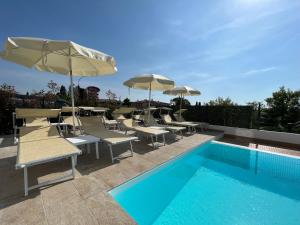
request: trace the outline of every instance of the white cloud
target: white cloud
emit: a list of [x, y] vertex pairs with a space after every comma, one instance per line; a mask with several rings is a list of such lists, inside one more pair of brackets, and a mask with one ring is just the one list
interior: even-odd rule
[[267, 68], [256, 69], [250, 70], [242, 74], [247, 76], [263, 73], [265, 73], [279, 69], [276, 67], [265, 67]]

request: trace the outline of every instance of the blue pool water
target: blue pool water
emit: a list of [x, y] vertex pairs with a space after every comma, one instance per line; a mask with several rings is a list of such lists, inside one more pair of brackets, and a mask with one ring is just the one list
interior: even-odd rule
[[210, 142], [200, 146], [178, 158], [140, 176], [110, 191], [110, 193], [122, 207], [126, 211], [141, 225], [202, 225], [263, 225], [267, 224], [274, 225], [300, 225], [300, 159], [267, 153], [214, 142]]

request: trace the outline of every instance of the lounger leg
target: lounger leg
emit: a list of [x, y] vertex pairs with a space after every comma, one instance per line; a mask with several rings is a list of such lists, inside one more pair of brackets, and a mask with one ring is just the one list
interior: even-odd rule
[[133, 156], [133, 150], [132, 141], [129, 142], [130, 144], [131, 156]]
[[14, 128], [14, 142], [16, 145], [17, 141], [17, 130], [15, 126]]
[[180, 131], [181, 139], [183, 139], [183, 133], [181, 129]]
[[77, 164], [77, 156], [78, 155], [74, 156], [74, 161], [76, 167]]
[[95, 142], [96, 155], [96, 159], [99, 159], [99, 153], [98, 142]]
[[28, 196], [28, 178], [27, 167], [24, 167], [24, 188], [25, 196]]
[[91, 151], [90, 148], [90, 144], [87, 144], [87, 151], [89, 155]]
[[150, 135], [153, 148], [155, 148], [154, 144], [153, 137], [154, 136]]
[[165, 134], [161, 135], [163, 136], [163, 143], [165, 146]]
[[112, 149], [112, 145], [109, 144], [108, 146], [109, 146], [111, 157], [112, 163], [114, 163], [113, 153]]
[[75, 156], [71, 156], [72, 172], [72, 177], [75, 178]]

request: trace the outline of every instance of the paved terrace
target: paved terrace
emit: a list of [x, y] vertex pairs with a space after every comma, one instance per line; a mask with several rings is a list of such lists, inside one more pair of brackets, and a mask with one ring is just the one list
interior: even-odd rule
[[[134, 142], [134, 157], [125, 158], [111, 165], [108, 149], [104, 146], [100, 146], [101, 151], [99, 160], [95, 159], [94, 150], [89, 154], [83, 154], [78, 159], [78, 165], [76, 169], [76, 179], [65, 182], [39, 190], [31, 191], [28, 197], [23, 197], [23, 170], [15, 170], [14, 166], [16, 159], [16, 146], [12, 145], [13, 137], [8, 137], [2, 138], [0, 153], [0, 225], [13, 224], [41, 224], [45, 225], [60, 224], [68, 224], [73, 225], [80, 224], [89, 225], [100, 224], [107, 225], [111, 224], [115, 225], [122, 224], [136, 224], [130, 216], [126, 214], [107, 192], [114, 187], [176, 156], [181, 154], [198, 145], [208, 140], [213, 139], [221, 135], [220, 132], [209, 131], [202, 134], [195, 134], [191, 136], [185, 136], [184, 139], [177, 141], [171, 141], [167, 145], [155, 150], [152, 149], [147, 141]], [[29, 176], [31, 185], [43, 180], [48, 179], [61, 174], [67, 170], [70, 162], [66, 160], [37, 166], [29, 169]], [[236, 137], [225, 137], [219, 140], [226, 142], [240, 144], [253, 147], [251, 143], [255, 144], [255, 140], [235, 138]], [[287, 153], [298, 154], [299, 152], [280, 146], [269, 144], [262, 145], [266, 149], [273, 151], [286, 151]], [[117, 149], [121, 154], [123, 149], [128, 147], [121, 145]]]

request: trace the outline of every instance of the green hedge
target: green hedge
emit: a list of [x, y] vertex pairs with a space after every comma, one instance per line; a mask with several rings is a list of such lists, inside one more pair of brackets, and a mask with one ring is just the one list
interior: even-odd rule
[[213, 125], [218, 125], [234, 127], [247, 128], [252, 128], [253, 106], [190, 106], [186, 112], [184, 112], [183, 116], [186, 120], [193, 121], [203, 122], [207, 122]]

